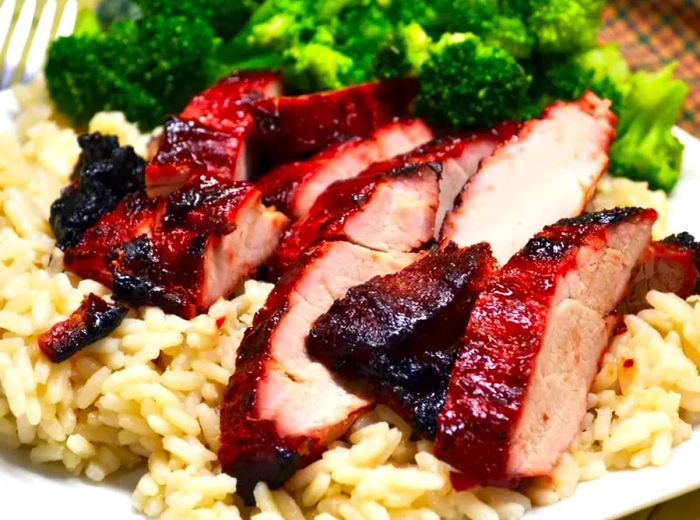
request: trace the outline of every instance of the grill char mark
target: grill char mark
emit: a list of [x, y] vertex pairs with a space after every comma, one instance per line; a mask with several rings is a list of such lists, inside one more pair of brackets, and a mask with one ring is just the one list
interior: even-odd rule
[[329, 311], [315, 322], [307, 342], [309, 352], [342, 378], [361, 383], [371, 389], [378, 399], [391, 407], [409, 423], [417, 434], [429, 438], [435, 436], [437, 416], [443, 404], [452, 367], [459, 349], [459, 339], [465, 328], [474, 302], [496, 270], [496, 264], [486, 244], [461, 249], [450, 243], [442, 250], [435, 250], [398, 273], [375, 278], [362, 285], [350, 289], [344, 298], [335, 302]]

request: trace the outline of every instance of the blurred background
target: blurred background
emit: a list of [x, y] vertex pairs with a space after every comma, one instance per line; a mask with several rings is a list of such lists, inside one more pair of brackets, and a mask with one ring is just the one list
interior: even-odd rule
[[695, 135], [700, 135], [700, 0], [614, 0], [609, 2], [609, 6], [605, 14], [605, 27], [600, 37], [605, 41], [615, 41], [619, 43], [623, 52], [632, 67], [640, 67], [656, 70], [670, 61], [678, 61], [677, 75], [690, 84], [691, 89], [686, 102], [680, 125]]

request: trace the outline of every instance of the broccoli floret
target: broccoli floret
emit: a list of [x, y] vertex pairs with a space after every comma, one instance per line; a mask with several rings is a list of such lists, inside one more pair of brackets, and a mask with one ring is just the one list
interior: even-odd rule
[[527, 11], [527, 25], [535, 38], [538, 51], [547, 54], [568, 54], [581, 51], [596, 46], [596, 33], [601, 24], [602, 12], [605, 5], [605, 0], [529, 0], [526, 7], [518, 7]]
[[486, 42], [501, 47], [517, 59], [522, 59], [530, 57], [534, 44], [534, 39], [528, 30], [523, 20], [517, 17], [507, 16], [496, 16], [487, 27], [487, 31], [483, 36]]
[[258, 6], [254, 1], [229, 0], [136, 0], [144, 15], [149, 16], [161, 15], [166, 16], [181, 16], [191, 20], [199, 18], [205, 21], [214, 28], [216, 35], [226, 39], [233, 37], [244, 25], [250, 16], [253, 9]]
[[352, 72], [353, 59], [327, 46], [312, 43], [305, 46], [293, 48], [284, 53], [281, 67], [285, 78], [289, 83], [302, 90], [306, 91], [316, 89], [337, 89], [353, 81], [348, 79]]
[[428, 119], [458, 127], [471, 126], [488, 126], [512, 116], [513, 109], [524, 104], [531, 79], [520, 64], [503, 49], [484, 43], [478, 36], [468, 34], [446, 34], [431, 50], [430, 56], [423, 66], [420, 76], [421, 92], [417, 100], [416, 111]]
[[586, 90], [591, 90], [599, 96], [611, 100], [614, 112], [619, 113], [629, 88], [630, 69], [616, 44], [610, 44], [567, 57], [549, 56], [540, 59], [534, 67], [533, 75], [535, 79], [531, 95], [539, 98], [542, 105], [557, 99], [562, 100], [570, 100], [579, 98]]
[[609, 171], [613, 174], [648, 182], [651, 187], [670, 192], [679, 179], [682, 162], [683, 145], [671, 132], [689, 89], [687, 84], [673, 77], [675, 64], [671, 64], [655, 73], [638, 71], [631, 77], [631, 87], [623, 105], [617, 129], [617, 137], [611, 146]]
[[419, 24], [413, 23], [398, 26], [380, 48], [373, 61], [373, 68], [376, 78], [385, 79], [398, 77], [415, 76], [420, 72], [423, 64], [428, 58], [432, 40]]
[[95, 113], [104, 110], [120, 110], [146, 130], [160, 123], [166, 113], [179, 111], [193, 95], [204, 88], [214, 80], [217, 69], [213, 57], [215, 41], [212, 29], [203, 21], [158, 16], [145, 18], [137, 22], [124, 20], [111, 26], [107, 32], [91, 36], [77, 35], [58, 39], [50, 48], [45, 73], [49, 91], [58, 108], [77, 125], [85, 125]]

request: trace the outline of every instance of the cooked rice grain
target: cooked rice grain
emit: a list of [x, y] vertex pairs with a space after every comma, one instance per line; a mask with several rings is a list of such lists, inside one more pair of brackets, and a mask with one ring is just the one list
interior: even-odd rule
[[[132, 311], [115, 332], [60, 365], [49, 363], [38, 350], [37, 335], [67, 316], [90, 291], [107, 297], [110, 291], [90, 280], [80, 280], [62, 270], [62, 253], [56, 249], [48, 224], [48, 208], [66, 182], [78, 154], [74, 133], [55, 118], [41, 82], [18, 90], [22, 110], [15, 135], [0, 135], [0, 403], [0, 441], [13, 448], [31, 446], [30, 457], [35, 463], [56, 462], [97, 482], [146, 459], [147, 469], [132, 496], [135, 508], [148, 516], [169, 519], [238, 519], [243, 516], [261, 520], [316, 518], [322, 520], [473, 518], [477, 520], [518, 519], [534, 505], [551, 504], [573, 493], [578, 481], [597, 479], [611, 469], [665, 464], [673, 447], [691, 436], [691, 422], [700, 418], [700, 304], [664, 294], [650, 293], [651, 309], [625, 318], [628, 330], [614, 341], [595, 380], [581, 432], [550, 477], [530, 480], [518, 491], [488, 488], [457, 492], [450, 486], [449, 467], [433, 456], [431, 442], [411, 440], [411, 428], [387, 407], [380, 406], [358, 419], [347, 437], [333, 444], [319, 461], [298, 472], [282, 490], [271, 491], [262, 483], [256, 489], [257, 508], [246, 509], [235, 495], [235, 479], [221, 473], [217, 460], [220, 400], [228, 378], [235, 368], [236, 350], [244, 332], [272, 286], [249, 280], [239, 298], [217, 302], [207, 314], [188, 321], [150, 307]], [[645, 185], [623, 179], [605, 178], [591, 207], [596, 209], [620, 205], [654, 206], [662, 216], [654, 233], [664, 236], [669, 204], [661, 192], [650, 192]], [[148, 140], [120, 114], [96, 114], [89, 130], [115, 134], [142, 154]]]

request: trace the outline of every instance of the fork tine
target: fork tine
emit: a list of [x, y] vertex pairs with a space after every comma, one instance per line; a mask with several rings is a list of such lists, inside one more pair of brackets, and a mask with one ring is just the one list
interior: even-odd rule
[[15, 0], [4, 0], [0, 5], [0, 58], [3, 54], [3, 50], [7, 42], [9, 34], [9, 30], [15, 11]]
[[62, 13], [59, 23], [56, 36], [58, 37], [71, 35], [75, 27], [77, 17], [78, 5], [78, 0], [67, 0]]
[[47, 47], [51, 37], [51, 30], [56, 13], [57, 4], [57, 0], [47, 0], [42, 9], [38, 23], [34, 32], [34, 36], [24, 67], [21, 77], [22, 82], [30, 81], [39, 71], [43, 64]]
[[28, 38], [31, 30], [36, 4], [36, 0], [25, 0], [10, 38], [10, 42], [6, 54], [2, 80], [0, 83], [0, 89], [7, 88], [14, 76], [26, 47]]

